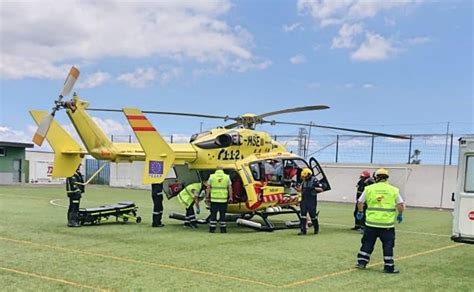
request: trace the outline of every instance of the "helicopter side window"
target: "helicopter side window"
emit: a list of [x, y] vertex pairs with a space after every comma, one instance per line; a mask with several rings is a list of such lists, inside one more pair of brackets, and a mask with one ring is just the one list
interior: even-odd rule
[[280, 184], [282, 183], [283, 173], [284, 173], [283, 166], [283, 162], [279, 160], [273, 159], [269, 160], [264, 162], [265, 177], [265, 179], [268, 183], [275, 184]]

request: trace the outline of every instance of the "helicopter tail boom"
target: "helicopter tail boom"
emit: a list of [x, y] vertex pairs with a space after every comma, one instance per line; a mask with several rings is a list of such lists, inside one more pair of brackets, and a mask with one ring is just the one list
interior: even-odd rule
[[[52, 175], [54, 177], [67, 177], [72, 176], [79, 165], [83, 156], [88, 153], [73, 139], [71, 135], [67, 133], [65, 129], [60, 126], [56, 121], [52, 120], [50, 128], [46, 135], [46, 138], [53, 149], [55, 153], [54, 160], [54, 165]], [[45, 116], [50, 115], [44, 111], [36, 111], [34, 110], [29, 112], [38, 125], [39, 125]]]
[[174, 163], [176, 156], [175, 152], [157, 131], [140, 110], [136, 109], [126, 108], [123, 111], [129, 123], [145, 153], [145, 163], [143, 179], [143, 184], [159, 183], [163, 182]]

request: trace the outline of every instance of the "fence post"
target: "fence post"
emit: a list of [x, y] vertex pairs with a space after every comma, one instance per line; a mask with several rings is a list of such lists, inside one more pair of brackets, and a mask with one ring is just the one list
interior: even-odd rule
[[114, 135], [112, 133], [111, 138], [111, 142], [114, 142]]
[[373, 161], [374, 147], [374, 140], [375, 136], [372, 135], [371, 140], [371, 155], [370, 162], [372, 165]]
[[170, 140], [171, 145], [173, 142], [173, 135], [171, 135]]
[[450, 148], [450, 152], [449, 165], [452, 165], [452, 156], [453, 152], [452, 154], [453, 150], [453, 134], [451, 134]]
[[410, 135], [409, 148], [408, 159], [408, 163], [406, 164], [410, 164], [411, 155], [412, 143], [412, 137], [413, 139], [412, 135]]
[[336, 151], [335, 162], [338, 163], [338, 157], [339, 141], [339, 135], [336, 135]]

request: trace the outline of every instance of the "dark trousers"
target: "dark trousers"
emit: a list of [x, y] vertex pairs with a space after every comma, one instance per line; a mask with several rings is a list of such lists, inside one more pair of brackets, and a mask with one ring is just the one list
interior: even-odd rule
[[80, 201], [81, 197], [80, 195], [78, 196], [70, 196], [69, 199], [69, 204], [67, 216], [68, 220], [68, 225], [71, 225], [80, 224], [79, 219], [79, 214], [78, 216]]
[[191, 226], [196, 227], [197, 225], [197, 223], [194, 210], [194, 204], [191, 204], [186, 210], [186, 212], [184, 224], [186, 226]]
[[163, 195], [160, 191], [160, 193], [152, 193], [152, 198], [154, 206], [153, 205], [152, 225], [153, 226], [158, 226], [162, 224], [163, 204]]
[[364, 214], [363, 218], [359, 220], [356, 217], [357, 212], [358, 214], [358, 209], [357, 204], [356, 202], [353, 214], [354, 215], [355, 225], [354, 227], [364, 227], [365, 225], [365, 213], [368, 205], [364, 204]]
[[364, 230], [363, 236], [361, 240], [362, 245], [357, 255], [357, 260], [359, 265], [365, 265], [369, 263], [371, 254], [373, 251], [376, 240], [380, 237], [382, 244], [384, 260], [384, 269], [388, 271], [393, 271], [394, 269], [393, 249], [395, 245], [395, 228], [377, 228], [366, 226]]
[[221, 203], [211, 202], [210, 210], [209, 229], [210, 232], [215, 232], [217, 225], [217, 213], [219, 213], [219, 224], [221, 232], [224, 233], [226, 232], [226, 223], [225, 219], [226, 215], [227, 203]]
[[317, 203], [317, 198], [316, 196], [312, 196], [308, 198], [303, 198], [301, 202], [300, 203], [300, 228], [302, 232], [306, 233], [307, 217], [308, 212], [309, 214], [314, 226], [315, 233], [319, 233], [319, 225], [318, 218], [316, 213]]

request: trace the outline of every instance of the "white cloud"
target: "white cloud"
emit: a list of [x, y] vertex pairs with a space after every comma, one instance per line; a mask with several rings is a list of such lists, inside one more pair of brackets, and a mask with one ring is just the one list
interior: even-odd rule
[[393, 46], [392, 42], [377, 34], [371, 33], [366, 33], [366, 39], [360, 46], [356, 51], [352, 52], [351, 57], [353, 60], [360, 61], [377, 61], [386, 59], [390, 57], [395, 54], [398, 50]]
[[108, 137], [112, 135], [133, 135], [133, 133], [129, 125], [127, 124], [123, 124], [113, 119], [108, 118], [106, 119], [99, 118], [97, 117], [92, 117], [93, 121], [97, 124], [99, 128], [103, 130]]
[[296, 55], [290, 58], [290, 62], [293, 64], [299, 64], [306, 63], [307, 61], [306, 57], [304, 55], [300, 54], [299, 54], [297, 55]]
[[1, 141], [12, 142], [18, 142], [31, 143], [33, 135], [28, 135], [25, 131], [19, 130], [14, 129], [6, 126], [0, 126], [0, 139]]
[[78, 83], [77, 88], [81, 88], [85, 89], [98, 87], [111, 79], [111, 75], [108, 73], [100, 71], [97, 72], [86, 76], [85, 80]]
[[365, 85], [364, 83], [362, 87], [365, 89], [371, 89], [375, 87], [376, 86], [370, 83], [366, 83]]
[[407, 40], [408, 44], [412, 45], [416, 45], [428, 43], [432, 41], [432, 39], [428, 37], [415, 37]]
[[381, 12], [396, 9], [398, 9], [421, 2], [420, 0], [402, 0], [380, 1], [356, 0], [298, 0], [297, 4], [297, 8], [300, 13], [309, 13], [322, 27], [330, 25], [340, 24], [349, 21], [355, 21], [374, 17]]
[[333, 39], [331, 48], [351, 48], [355, 46], [353, 42], [353, 38], [357, 35], [363, 32], [363, 28], [361, 24], [357, 23], [352, 25], [347, 24], [343, 24], [343, 25], [340, 29], [338, 34], [339, 35], [334, 38]]
[[173, 59], [188, 59], [199, 63], [222, 67], [228, 64], [245, 64], [249, 69], [255, 58], [250, 49], [253, 45], [251, 35], [240, 26], [230, 27], [223, 18], [231, 8], [231, 1], [153, 1], [139, 2], [106, 0], [102, 1], [88, 1], [70, 0], [60, 1], [44, 0], [46, 1], [8, 2], [2, 3], [0, 33], [2, 41], [0, 76], [5, 79], [36, 78], [63, 78], [72, 63], [93, 63], [104, 57], [139, 58], [154, 56]]
[[290, 24], [288, 25], [284, 25], [283, 27], [283, 31], [286, 32], [291, 32], [297, 29], [298, 28], [302, 29], [302, 27], [301, 23], [297, 22], [297, 23]]
[[125, 82], [128, 86], [139, 88], [141, 88], [149, 86], [156, 78], [158, 72], [153, 68], [150, 67], [146, 68], [139, 68], [132, 72], [123, 74], [117, 77], [117, 80]]

